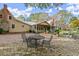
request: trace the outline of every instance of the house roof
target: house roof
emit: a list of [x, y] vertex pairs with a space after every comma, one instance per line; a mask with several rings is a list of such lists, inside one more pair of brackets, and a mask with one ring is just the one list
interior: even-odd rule
[[15, 18], [16, 19], [14, 20], [19, 22], [30, 26], [29, 24], [24, 21], [20, 20], [19, 20]]
[[4, 3], [4, 8], [0, 10], [0, 12], [1, 12], [7, 15], [11, 15], [15, 21], [17, 21], [24, 24], [28, 25], [30, 24], [28, 24], [23, 21], [21, 21], [15, 18], [9, 10], [8, 10], [6, 5]]
[[[37, 25], [37, 24], [46, 25], [47, 24], [48, 25], [50, 24], [47, 21], [42, 21], [42, 22], [28, 22], [28, 21], [25, 21], [25, 23], [29, 24], [29, 25]], [[45, 23], [46, 23], [46, 24]]]
[[50, 24], [51, 24], [52, 20], [50, 20], [46, 21]]
[[36, 25], [38, 23], [34, 22], [26, 21], [24, 22], [30, 25]]
[[51, 25], [49, 24], [50, 22], [51, 21], [46, 21], [36, 22], [32, 22], [20, 20], [14, 17], [11, 13], [7, 8], [6, 6], [8, 5], [4, 5], [4, 8], [0, 10], [0, 12], [2, 12], [9, 15], [12, 15], [14, 19], [15, 20], [22, 23], [29, 25], [34, 25], [41, 24], [45, 25], [45, 23], [48, 25]]
[[38, 24], [45, 25], [51, 25], [47, 22], [49, 21], [41, 21], [43, 22], [39, 22]]

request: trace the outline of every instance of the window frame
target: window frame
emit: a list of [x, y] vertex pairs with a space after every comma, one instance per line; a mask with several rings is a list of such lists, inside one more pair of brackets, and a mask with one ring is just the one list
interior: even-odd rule
[[0, 16], [1, 19], [3, 17], [1, 13]]
[[15, 24], [12, 24], [12, 29], [16, 28], [15, 27]]
[[24, 28], [24, 25], [21, 26]]
[[8, 19], [10, 19], [11, 21], [12, 18], [11, 14], [10, 16], [9, 14]]

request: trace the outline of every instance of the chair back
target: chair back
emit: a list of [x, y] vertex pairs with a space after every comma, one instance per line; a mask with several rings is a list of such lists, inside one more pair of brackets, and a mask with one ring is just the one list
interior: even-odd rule
[[49, 41], [51, 41], [53, 37], [53, 36], [52, 34]]
[[25, 41], [26, 43], [27, 39], [25, 33], [22, 33], [21, 35], [24, 43]]

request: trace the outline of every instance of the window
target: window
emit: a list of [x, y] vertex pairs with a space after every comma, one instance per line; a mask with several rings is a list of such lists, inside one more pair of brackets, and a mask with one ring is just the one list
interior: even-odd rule
[[12, 24], [12, 28], [15, 28], [15, 24]]
[[9, 15], [9, 19], [12, 19], [11, 15], [10, 17]]
[[2, 15], [0, 15], [0, 18], [2, 18]]
[[24, 27], [24, 25], [21, 26]]

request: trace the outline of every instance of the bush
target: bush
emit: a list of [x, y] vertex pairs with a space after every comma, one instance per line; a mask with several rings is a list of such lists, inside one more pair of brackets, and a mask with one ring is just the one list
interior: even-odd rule
[[1, 27], [0, 29], [0, 33], [1, 35], [4, 31]]
[[6, 31], [1, 28], [0, 29], [0, 34], [9, 32], [10, 31]]
[[61, 30], [61, 28], [58, 28], [54, 31], [59, 34]]

